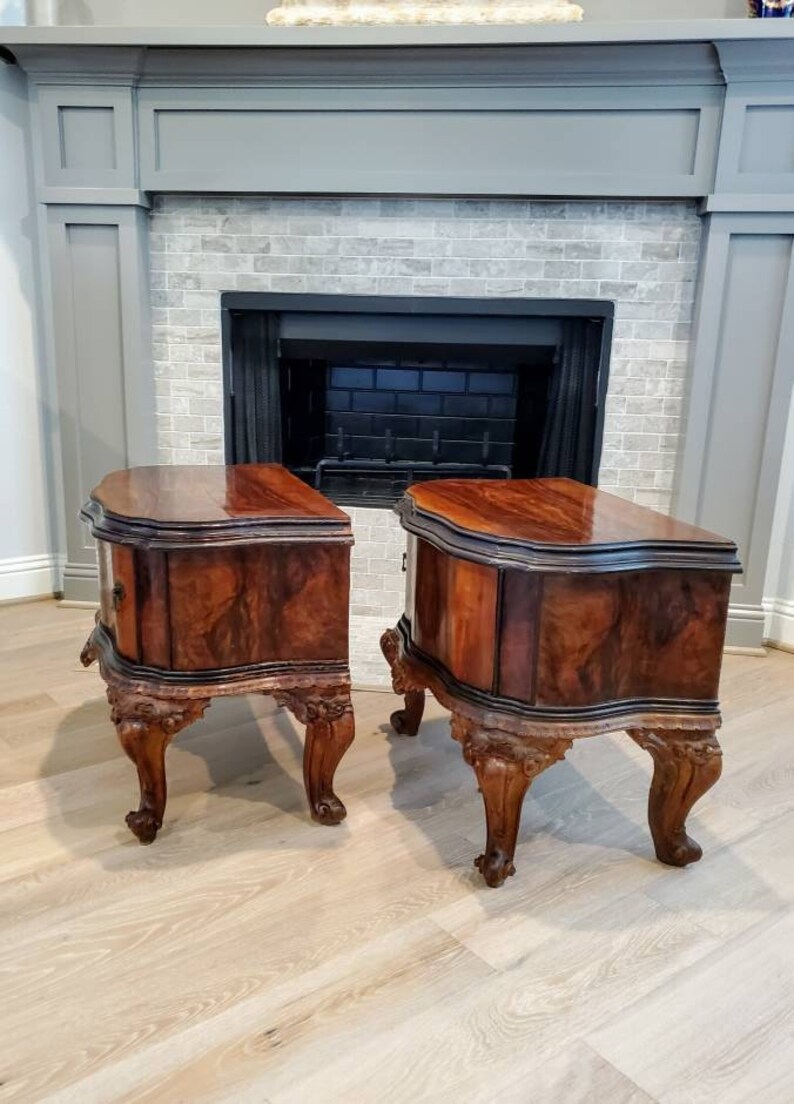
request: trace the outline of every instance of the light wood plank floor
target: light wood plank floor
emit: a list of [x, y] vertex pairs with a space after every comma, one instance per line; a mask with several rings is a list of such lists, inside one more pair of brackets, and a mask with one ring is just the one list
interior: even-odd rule
[[568, 759], [537, 779], [526, 802], [515, 877], [499, 892], [486, 889], [471, 865], [483, 837], [483, 815], [473, 780], [435, 703], [417, 740], [396, 738], [386, 726], [395, 698], [374, 692], [356, 695], [358, 736], [337, 777], [350, 817], [338, 830], [316, 827], [308, 820], [300, 777], [301, 736], [289, 716], [262, 698], [219, 702], [169, 750], [170, 799], [165, 828], [153, 847], [141, 848], [123, 825], [123, 814], [138, 801], [133, 768], [117, 747], [98, 673], [81, 669], [77, 655], [92, 622], [90, 613], [41, 603], [0, 608], [0, 968], [0, 1100], [112, 1101], [390, 1104], [394, 1102], [702, 1102], [794, 1102], [794, 656], [727, 657], [723, 682], [725, 771], [721, 782], [698, 806], [689, 826], [706, 850], [703, 862], [682, 872], [654, 862], [644, 816], [651, 761], [625, 735], [578, 742]]

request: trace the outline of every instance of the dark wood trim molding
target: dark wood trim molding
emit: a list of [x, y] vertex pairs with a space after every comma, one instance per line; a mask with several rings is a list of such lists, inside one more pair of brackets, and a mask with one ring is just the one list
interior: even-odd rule
[[327, 543], [353, 545], [349, 523], [318, 518], [308, 522], [304, 520], [250, 518], [218, 523], [176, 524], [119, 516], [106, 509], [92, 496], [80, 512], [81, 519], [91, 526], [92, 534], [98, 539], [118, 543], [141, 545], [154, 549], [176, 549], [246, 545], [257, 543]]
[[107, 629], [98, 620], [92, 636], [92, 646], [107, 671], [121, 679], [142, 684], [155, 683], [159, 686], [168, 687], [169, 696], [176, 697], [206, 693], [214, 696], [263, 692], [269, 687], [280, 687], [287, 678], [290, 684], [310, 686], [325, 682], [335, 685], [341, 683], [350, 684], [348, 665], [343, 661], [298, 661], [274, 662], [192, 671], [167, 670], [130, 662], [119, 654]]
[[663, 568], [697, 569], [738, 573], [742, 571], [736, 546], [730, 542], [718, 543], [687, 541], [636, 541], [599, 546], [592, 544], [582, 547], [550, 543], [537, 543], [492, 537], [464, 529], [449, 520], [418, 507], [410, 495], [406, 495], [394, 508], [407, 531], [427, 540], [451, 555], [500, 568], [591, 573], [648, 570]]
[[521, 701], [482, 691], [457, 679], [440, 663], [417, 646], [412, 640], [410, 623], [404, 615], [398, 623], [395, 630], [399, 638], [399, 654], [403, 659], [419, 664], [431, 674], [434, 681], [431, 687], [435, 695], [445, 694], [458, 703], [467, 703], [477, 710], [495, 711], [531, 724], [533, 733], [546, 724], [550, 731], [557, 731], [560, 726], [586, 728], [588, 736], [593, 725], [601, 732], [631, 725], [640, 727], [648, 717], [668, 719], [667, 724], [672, 727], [669, 717], [689, 717], [697, 728], [710, 718], [719, 723], [720, 716], [718, 700], [667, 699], [659, 698], [630, 698], [582, 707], [561, 707], [533, 706]]

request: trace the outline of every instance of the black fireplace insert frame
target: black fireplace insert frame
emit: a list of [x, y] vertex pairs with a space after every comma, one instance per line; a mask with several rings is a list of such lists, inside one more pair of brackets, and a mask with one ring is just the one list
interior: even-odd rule
[[[599, 324], [599, 342], [591, 457], [587, 482], [596, 485], [602, 449], [605, 405], [614, 322], [615, 304], [610, 300], [403, 296], [381, 296], [232, 291], [221, 293], [221, 319], [225, 461], [229, 464], [241, 462], [239, 445], [236, 440], [235, 399], [240, 387], [233, 354], [233, 317], [241, 312], [256, 314], [263, 319], [257, 340], [274, 347], [269, 355], [275, 358], [279, 334], [279, 319], [286, 315], [328, 315], [331, 327], [331, 316], [376, 315], [381, 319], [379, 333], [387, 340], [389, 316], [407, 317], [479, 318], [546, 319], [562, 325], [590, 320]], [[269, 431], [274, 435], [267, 452], [280, 456], [279, 422], [275, 419]], [[257, 388], [256, 404], [267, 411], [270, 397]], [[256, 416], [253, 410], [245, 416]]]

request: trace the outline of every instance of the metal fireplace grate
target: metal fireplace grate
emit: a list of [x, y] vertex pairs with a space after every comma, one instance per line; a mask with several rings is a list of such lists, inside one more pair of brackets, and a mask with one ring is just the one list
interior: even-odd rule
[[[315, 465], [315, 486], [337, 495], [358, 493], [360, 497], [392, 500], [417, 479], [462, 476], [486, 478], [509, 478], [512, 474], [518, 389], [517, 373], [509, 360], [472, 362], [453, 359], [383, 356], [377, 359], [338, 358], [326, 367], [324, 456]], [[288, 365], [287, 388], [296, 369]], [[303, 376], [298, 368], [298, 384]]]

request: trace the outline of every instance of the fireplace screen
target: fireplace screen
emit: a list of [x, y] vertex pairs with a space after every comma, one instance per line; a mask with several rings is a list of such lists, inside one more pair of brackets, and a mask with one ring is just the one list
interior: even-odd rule
[[571, 301], [556, 303], [516, 300], [407, 299], [231, 293], [223, 296], [226, 453], [228, 463], [278, 461], [341, 504], [385, 505], [396, 501], [410, 482], [454, 476], [498, 479], [563, 474], [592, 484], [597, 474], [612, 318], [612, 304]]

